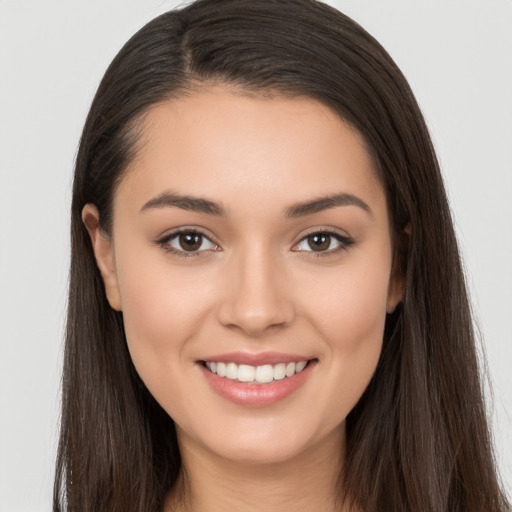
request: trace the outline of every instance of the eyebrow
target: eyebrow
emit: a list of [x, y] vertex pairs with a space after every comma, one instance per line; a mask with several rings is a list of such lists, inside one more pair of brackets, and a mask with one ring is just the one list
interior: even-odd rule
[[205, 214], [220, 216], [226, 216], [226, 213], [222, 206], [212, 201], [202, 198], [179, 194], [171, 192], [165, 192], [145, 203], [141, 209], [141, 212], [151, 209], [158, 208], [173, 207]]
[[329, 209], [342, 206], [356, 206], [373, 216], [371, 209], [362, 199], [354, 195], [346, 193], [339, 193], [293, 205], [286, 210], [286, 216], [290, 218], [295, 218], [313, 214]]
[[[220, 204], [210, 200], [202, 198], [179, 194], [172, 192], [165, 192], [145, 203], [141, 209], [141, 212], [151, 209], [173, 207], [205, 214], [227, 217], [226, 211]], [[285, 216], [289, 218], [295, 218], [309, 215], [330, 209], [342, 206], [356, 206], [373, 216], [370, 207], [361, 199], [354, 195], [346, 193], [339, 193], [293, 205], [286, 209]]]

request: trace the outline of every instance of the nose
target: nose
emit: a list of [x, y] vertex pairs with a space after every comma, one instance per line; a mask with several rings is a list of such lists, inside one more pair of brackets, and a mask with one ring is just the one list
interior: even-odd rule
[[261, 247], [258, 251], [252, 248], [245, 253], [233, 256], [227, 264], [223, 297], [218, 309], [219, 321], [226, 327], [243, 331], [247, 336], [258, 337], [272, 328], [286, 327], [291, 324], [295, 316], [295, 310], [290, 295], [290, 284], [286, 277], [286, 269], [280, 268], [270, 252]]

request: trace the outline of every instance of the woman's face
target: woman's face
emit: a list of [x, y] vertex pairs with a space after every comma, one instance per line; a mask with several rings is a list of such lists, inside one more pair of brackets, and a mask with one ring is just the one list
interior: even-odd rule
[[361, 396], [375, 370], [381, 350], [386, 311], [392, 310], [401, 297], [400, 280], [392, 276], [392, 246], [385, 194], [360, 135], [326, 107], [314, 100], [250, 97], [218, 87], [154, 106], [144, 120], [139, 150], [117, 190], [114, 198], [112, 242], [98, 235], [93, 207], [87, 206], [84, 211], [111, 304], [123, 312], [128, 347], [135, 366], [148, 389], [176, 423], [181, 447], [197, 447], [232, 460], [252, 462], [280, 462], [343, 435], [345, 418]]

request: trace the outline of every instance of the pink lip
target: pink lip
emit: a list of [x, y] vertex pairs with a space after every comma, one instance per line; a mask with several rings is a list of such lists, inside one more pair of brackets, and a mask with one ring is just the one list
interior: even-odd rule
[[[303, 371], [292, 376], [265, 384], [244, 383], [219, 376], [213, 373], [201, 363], [197, 364], [209, 384], [216, 393], [235, 404], [247, 406], [258, 407], [266, 406], [274, 404], [284, 399], [290, 395], [303, 385], [312, 373], [317, 363], [318, 362], [312, 359]], [[289, 362], [305, 360], [304, 356], [297, 359], [293, 359]], [[228, 359], [232, 362], [236, 362], [236, 360]], [[221, 359], [214, 360], [225, 362]], [[286, 362], [281, 359], [280, 362]]]
[[233, 362], [238, 365], [242, 364], [246, 364], [254, 366], [258, 366], [268, 364], [273, 364], [295, 362], [310, 360], [314, 358], [313, 356], [307, 356], [296, 354], [273, 352], [268, 351], [268, 352], [257, 353], [243, 352], [236, 352], [220, 354], [205, 358], [203, 361], [208, 362], [222, 362], [226, 363]]

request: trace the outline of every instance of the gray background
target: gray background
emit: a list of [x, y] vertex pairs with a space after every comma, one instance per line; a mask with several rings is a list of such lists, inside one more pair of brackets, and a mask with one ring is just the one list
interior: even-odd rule
[[[133, 32], [156, 15], [178, 5], [176, 1], [146, 0], [30, 1], [0, 0], [0, 512], [51, 511], [51, 491], [59, 415], [59, 386], [68, 261], [68, 218], [72, 167], [81, 129], [95, 89], [108, 63]], [[424, 111], [443, 167], [468, 277], [474, 311], [478, 319], [495, 397], [489, 403], [499, 466], [510, 494], [512, 483], [512, 243], [512, 0], [373, 0], [331, 0], [333, 4], [363, 25], [383, 44], [404, 71]]]

